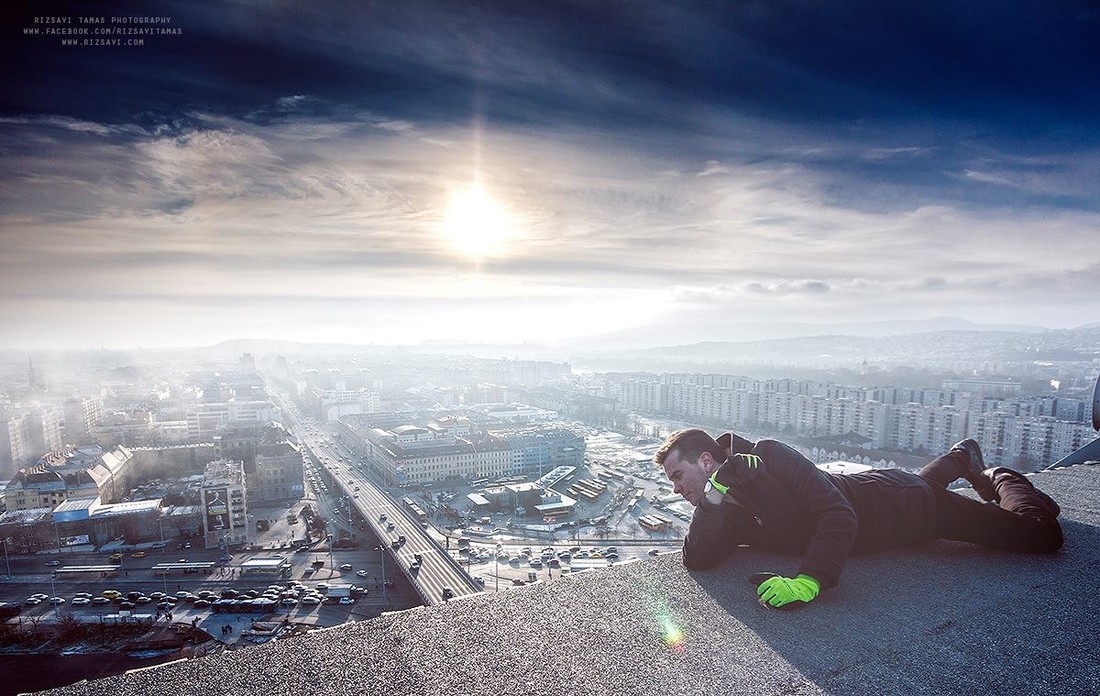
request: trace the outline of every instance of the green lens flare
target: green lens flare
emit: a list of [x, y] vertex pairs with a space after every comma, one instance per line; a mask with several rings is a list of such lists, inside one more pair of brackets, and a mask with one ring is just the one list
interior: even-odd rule
[[660, 617], [660, 622], [664, 641], [668, 646], [676, 650], [683, 650], [683, 632], [679, 626], [668, 616]]

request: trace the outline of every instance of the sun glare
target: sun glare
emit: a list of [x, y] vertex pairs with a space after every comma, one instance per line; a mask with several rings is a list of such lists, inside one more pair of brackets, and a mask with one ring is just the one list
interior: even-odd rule
[[508, 242], [514, 235], [514, 224], [508, 211], [488, 194], [480, 184], [474, 184], [468, 188], [452, 193], [443, 226], [444, 234], [458, 253], [478, 260], [502, 255]]

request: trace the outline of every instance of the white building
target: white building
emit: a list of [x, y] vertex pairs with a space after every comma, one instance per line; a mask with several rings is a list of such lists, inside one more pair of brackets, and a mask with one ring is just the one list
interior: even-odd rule
[[202, 519], [205, 547], [210, 548], [249, 544], [254, 535], [248, 520], [244, 467], [243, 462], [223, 459], [212, 462], [205, 467], [201, 491]]

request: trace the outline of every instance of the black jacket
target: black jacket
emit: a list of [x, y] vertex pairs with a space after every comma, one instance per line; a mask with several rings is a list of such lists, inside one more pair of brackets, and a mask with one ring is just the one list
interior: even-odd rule
[[[836, 585], [849, 552], [879, 549], [931, 538], [935, 499], [927, 482], [909, 471], [894, 469], [873, 470], [862, 473], [835, 475], [823, 472], [796, 450], [775, 440], [748, 441], [733, 435], [718, 439], [731, 450], [726, 466], [738, 466], [735, 481], [721, 505], [700, 501], [684, 541], [683, 562], [690, 569], [703, 569], [717, 564], [738, 545], [747, 545], [766, 550], [803, 556], [796, 573], [812, 576], [825, 589]], [[753, 454], [760, 458], [759, 465], [751, 468], [737, 454]]]

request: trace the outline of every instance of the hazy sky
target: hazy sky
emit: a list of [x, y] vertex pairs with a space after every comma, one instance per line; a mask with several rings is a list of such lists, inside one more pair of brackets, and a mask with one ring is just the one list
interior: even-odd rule
[[[544, 343], [652, 326], [646, 341], [665, 344], [738, 338], [737, 324], [846, 322], [955, 316], [977, 322], [1067, 327], [1100, 321], [1100, 11], [1092, 1], [822, 2], [779, 0], [722, 3], [645, 1], [507, 2], [208, 2], [133, 3], [19, 3], [6, 9], [0, 57], [0, 347], [191, 346], [239, 337], [385, 344], [437, 339]], [[61, 35], [27, 34], [45, 16], [71, 17], [70, 27], [171, 28], [179, 34], [142, 36], [142, 46], [63, 46]], [[111, 19], [132, 16], [171, 18], [161, 25]], [[81, 25], [81, 15], [106, 18], [104, 25]]]

